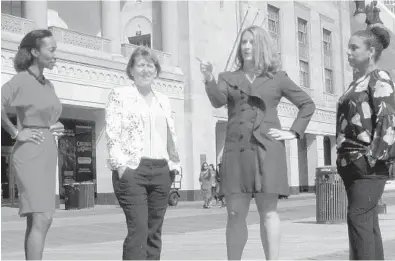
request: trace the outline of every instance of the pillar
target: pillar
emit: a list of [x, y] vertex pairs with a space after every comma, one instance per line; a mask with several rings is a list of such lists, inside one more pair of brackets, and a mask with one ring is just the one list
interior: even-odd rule
[[[59, 174], [59, 165], [58, 160], [59, 156], [58, 155], [60, 154], [57, 154], [56, 169], [56, 175], [55, 198], [55, 205], [56, 209], [59, 209], [60, 207], [60, 201], [59, 190], [60, 192], [59, 185], [59, 178], [61, 178]], [[58, 143], [59, 137], [57, 136], [55, 136], [55, 139], [57, 147], [58, 149]]]
[[337, 153], [336, 138], [335, 136], [330, 136], [331, 144], [331, 164], [332, 166], [336, 166]]
[[161, 30], [162, 24], [162, 19], [161, 8], [162, 2], [160, 1], [152, 1], [152, 48], [156, 50], [162, 50], [162, 28]]
[[170, 53], [172, 58], [171, 60], [174, 67], [179, 65], [178, 56], [179, 58], [179, 31], [178, 20], [179, 22], [178, 15], [178, 1], [161, 1], [161, 13], [162, 21], [161, 25], [162, 47], [163, 52]]
[[120, 0], [101, 0], [101, 24], [102, 38], [106, 38], [111, 40], [111, 49], [112, 53], [117, 55], [121, 55], [121, 39], [120, 6]]
[[47, 11], [48, 12], [47, 0], [42, 0], [40, 1], [23, 1], [22, 4], [22, 16], [27, 19], [30, 20], [34, 21], [34, 22], [39, 29], [47, 29], [48, 27]]
[[299, 172], [298, 151], [298, 147], [297, 140], [295, 139], [293, 140], [289, 140], [285, 141], [286, 145], [287, 168], [288, 170], [288, 180], [290, 188], [291, 194], [299, 194]]
[[322, 135], [316, 135], [315, 138], [316, 138], [317, 148], [317, 166], [323, 166], [325, 165], [324, 156], [324, 136]]

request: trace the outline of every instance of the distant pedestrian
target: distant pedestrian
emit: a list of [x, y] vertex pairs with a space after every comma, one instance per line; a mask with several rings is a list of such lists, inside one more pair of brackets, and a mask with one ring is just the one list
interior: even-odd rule
[[212, 185], [211, 177], [211, 173], [209, 169], [209, 165], [205, 162], [204, 162], [201, 167], [201, 170], [199, 179], [201, 186], [201, 191], [203, 198], [204, 201], [203, 208], [210, 208], [210, 201], [212, 196], [211, 183]]
[[373, 25], [365, 30], [358, 31], [352, 35], [349, 41], [347, 54], [349, 63], [357, 72], [357, 77], [350, 85], [346, 92], [340, 97], [338, 104], [336, 129], [337, 143], [337, 169], [345, 184], [348, 200], [348, 208], [347, 219], [350, 253], [350, 260], [384, 260], [384, 252], [379, 224], [378, 209], [378, 203], [383, 193], [386, 182], [389, 176], [389, 167], [393, 162], [395, 155], [395, 106], [394, 85], [389, 73], [379, 68], [377, 63], [382, 53], [390, 44], [390, 33], [381, 25]]
[[212, 204], [213, 199], [215, 199], [217, 202], [217, 194], [216, 190], [217, 186], [216, 177], [216, 172], [215, 168], [213, 164], [211, 164], [210, 163], [209, 168], [211, 179], [211, 194], [210, 207]]

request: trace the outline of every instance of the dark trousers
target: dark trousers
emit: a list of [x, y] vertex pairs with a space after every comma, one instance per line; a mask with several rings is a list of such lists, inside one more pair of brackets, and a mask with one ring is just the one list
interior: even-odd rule
[[135, 171], [128, 168], [119, 180], [117, 171], [113, 171], [113, 185], [115, 193], [120, 205], [125, 213], [128, 233], [123, 245], [123, 260], [159, 260], [160, 258], [162, 243], [161, 237], [162, 231], [162, 227], [168, 203], [168, 199], [171, 182], [170, 173], [167, 161], [163, 160], [158, 160], [142, 159], [139, 166]]
[[384, 260], [384, 253], [381, 234], [379, 225], [378, 208], [378, 202], [384, 191], [385, 184], [388, 177], [388, 169], [384, 162], [378, 162], [375, 167], [371, 168], [368, 164], [364, 156], [344, 167], [338, 167], [338, 171], [344, 182], [346, 189], [348, 200], [348, 207], [347, 220], [350, 251], [350, 260]]

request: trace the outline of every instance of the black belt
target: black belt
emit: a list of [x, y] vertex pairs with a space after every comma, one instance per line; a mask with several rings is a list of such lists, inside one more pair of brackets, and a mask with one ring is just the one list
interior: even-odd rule
[[32, 125], [24, 125], [22, 126], [24, 130], [26, 128], [33, 129], [50, 129], [50, 126], [46, 126]]

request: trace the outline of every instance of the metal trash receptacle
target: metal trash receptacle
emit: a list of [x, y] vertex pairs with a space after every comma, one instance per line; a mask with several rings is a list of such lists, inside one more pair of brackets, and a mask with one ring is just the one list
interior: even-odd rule
[[326, 223], [341, 223], [347, 221], [347, 196], [345, 188], [342, 180], [340, 176], [337, 172], [337, 168], [334, 166], [328, 166], [326, 167], [320, 167], [316, 168], [316, 222], [321, 224]]
[[94, 206], [94, 187], [95, 183], [89, 182], [83, 182], [79, 183], [64, 184], [65, 190], [65, 209], [67, 210], [74, 209], [78, 209], [93, 208]]

